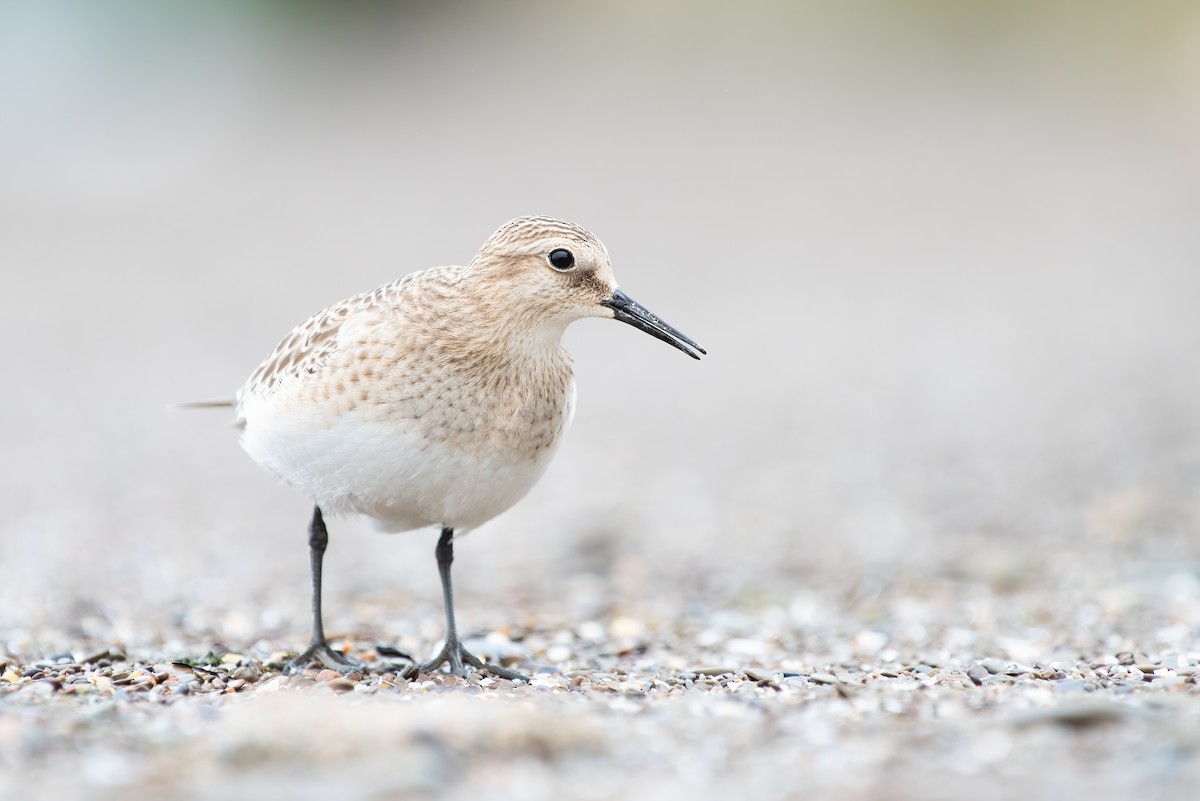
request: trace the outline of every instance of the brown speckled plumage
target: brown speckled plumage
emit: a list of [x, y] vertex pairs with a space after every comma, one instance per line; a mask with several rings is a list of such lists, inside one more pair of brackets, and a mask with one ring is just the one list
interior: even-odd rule
[[[390, 507], [393, 498], [367, 500], [335, 474], [354, 471], [331, 461], [325, 471], [334, 475], [315, 483], [308, 468], [291, 469], [275, 454], [281, 441], [258, 447], [256, 426], [266, 432], [283, 427], [291, 438], [300, 430], [327, 431], [353, 426], [377, 426], [381, 436], [395, 438], [395, 448], [467, 454], [494, 470], [518, 469], [521, 463], [536, 465], [539, 474], [570, 420], [573, 401], [572, 359], [560, 341], [565, 326], [579, 317], [612, 315], [600, 304], [615, 288], [605, 248], [589, 231], [575, 224], [543, 216], [516, 219], [496, 230], [467, 267], [441, 267], [418, 272], [325, 309], [290, 332], [258, 368], [238, 395], [238, 420], [245, 428], [244, 444], [256, 458], [331, 509], [370, 513], [381, 502]], [[578, 262], [571, 271], [555, 271], [546, 261], [546, 253], [558, 247], [569, 248]], [[381, 443], [381, 458], [387, 458], [387, 443]]]
[[447, 614], [447, 639], [440, 655], [420, 669], [432, 670], [447, 660], [460, 676], [466, 663], [512, 680], [523, 676], [505, 668], [481, 662], [463, 649], [455, 627], [449, 569], [455, 532], [475, 527], [509, 508], [531, 488], [544, 471], [573, 415], [572, 359], [560, 340], [569, 323], [585, 317], [610, 317], [626, 322], [696, 357], [703, 350], [629, 298], [617, 287], [604, 246], [582, 226], [549, 217], [522, 217], [505, 224], [487, 240], [467, 267], [438, 267], [416, 273], [322, 310], [289, 333], [251, 376], [235, 401], [244, 447], [254, 460], [315, 502], [309, 540], [313, 575], [313, 630], [309, 647], [292, 662], [298, 668], [313, 659], [343, 669], [352, 665], [325, 640], [321, 614], [321, 564], [327, 540], [325, 514], [363, 514], [392, 532], [439, 524], [443, 529], [437, 552]]

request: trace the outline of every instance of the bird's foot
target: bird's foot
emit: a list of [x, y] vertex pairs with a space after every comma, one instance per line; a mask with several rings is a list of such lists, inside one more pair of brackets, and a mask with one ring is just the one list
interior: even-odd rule
[[347, 657], [341, 652], [333, 649], [324, 639], [311, 642], [309, 646], [297, 656], [286, 663], [285, 672], [290, 674], [300, 672], [309, 666], [312, 662], [316, 662], [326, 668], [338, 671], [344, 674], [360, 669], [361, 665], [357, 662]]
[[444, 664], [448, 664], [451, 674], [464, 678], [468, 672], [465, 666], [470, 666], [480, 671], [485, 671], [497, 677], [515, 681], [519, 680], [529, 683], [530, 679], [519, 672], [485, 662], [469, 652], [458, 641], [448, 641], [437, 655], [428, 663], [411, 666], [402, 674], [402, 678], [411, 679], [420, 674], [433, 672]]

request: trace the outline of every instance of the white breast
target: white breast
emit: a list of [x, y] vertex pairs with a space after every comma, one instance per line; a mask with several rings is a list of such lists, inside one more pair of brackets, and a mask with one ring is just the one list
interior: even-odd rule
[[465, 529], [478, 526], [511, 507], [524, 496], [544, 473], [573, 415], [576, 388], [569, 382], [563, 415], [553, 422], [552, 445], [532, 451], [508, 448], [457, 448], [447, 442], [428, 439], [414, 423], [400, 419], [373, 420], [354, 413], [318, 418], [253, 398], [245, 398], [241, 411], [246, 424], [241, 444], [255, 461], [315, 502], [327, 515], [360, 514], [374, 519], [384, 531], [402, 531], [434, 525]]

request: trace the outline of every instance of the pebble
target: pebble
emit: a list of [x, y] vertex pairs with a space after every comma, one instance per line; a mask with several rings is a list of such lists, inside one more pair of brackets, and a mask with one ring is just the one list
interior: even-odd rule
[[548, 661], [556, 664], [560, 664], [569, 661], [572, 657], [572, 650], [568, 645], [562, 644], [556, 644], [549, 647], [545, 650], [545, 656]]
[[1174, 676], [1164, 676], [1155, 679], [1153, 683], [1156, 688], [1172, 687], [1184, 685], [1190, 680], [1186, 677], [1176, 675]]
[[328, 686], [334, 693], [341, 694], [351, 692], [356, 688], [356, 683], [344, 677], [338, 677], [328, 682]]
[[124, 655], [118, 652], [114, 652], [108, 649], [93, 653], [89, 656], [86, 656], [79, 661], [85, 664], [89, 663], [94, 664], [101, 662], [102, 660], [115, 659], [124, 659]]
[[1008, 664], [999, 659], [990, 657], [979, 660], [978, 664], [982, 666], [989, 674], [998, 674], [1004, 672]]
[[722, 666], [706, 666], [691, 669], [686, 672], [701, 676], [719, 676], [727, 674], [733, 674], [738, 672], [737, 668]]
[[810, 680], [818, 684], [835, 685], [839, 683], [838, 678], [830, 673], [821, 672], [811, 673]]
[[744, 671], [745, 675], [754, 681], [763, 684], [776, 684], [773, 674], [754, 668], [746, 668]]
[[232, 675], [234, 679], [243, 680], [252, 683], [257, 682], [263, 675], [262, 671], [255, 667], [247, 665], [236, 669]]
[[614, 639], [637, 638], [643, 636], [645, 628], [641, 621], [628, 617], [616, 617], [611, 622], [609, 626], [609, 636]]
[[1172, 653], [1165, 657], [1162, 662], [1162, 667], [1178, 670], [1185, 669], [1190, 666], [1190, 661], [1186, 656], [1178, 653]]
[[1065, 703], [1058, 706], [1033, 710], [1019, 714], [1012, 718], [1013, 725], [1023, 727], [1045, 723], [1054, 723], [1081, 729], [1109, 723], [1117, 723], [1132, 717], [1134, 713], [1126, 706], [1098, 700], [1090, 700], [1085, 702]]
[[51, 680], [38, 680], [25, 685], [24, 694], [39, 697], [48, 697], [53, 695], [61, 688], [57, 683]]

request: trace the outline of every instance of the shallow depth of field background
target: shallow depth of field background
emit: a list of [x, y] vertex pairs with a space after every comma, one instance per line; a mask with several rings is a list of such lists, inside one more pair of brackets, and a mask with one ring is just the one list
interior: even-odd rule
[[[128, 648], [159, 647], [170, 630], [217, 632], [230, 648], [269, 634], [299, 646], [307, 639], [307, 502], [256, 468], [240, 450], [223, 411], [169, 411], [171, 402], [229, 397], [289, 328], [325, 305], [422, 267], [467, 261], [494, 227], [517, 214], [548, 213], [583, 222], [606, 242], [625, 290], [710, 349], [701, 364], [623, 325], [587, 320], [569, 330], [580, 392], [575, 425], [546, 477], [523, 503], [464, 540], [456, 563], [463, 627], [498, 626], [561, 604], [645, 618], [689, 608], [853, 607], [897, 586], [964, 577], [1010, 594], [1106, 575], [1165, 607], [1155, 632], [1103, 632], [1102, 598], [1079, 594], [1079, 624], [1116, 650], [1142, 641], [1194, 650], [1198, 621], [1170, 616], [1171, 605], [1200, 595], [1200, 7], [1186, 2], [589, 3], [585, 4], [85, 3], [8, 6], [0, 14], [0, 367], [0, 637], [13, 652], [63, 649], [98, 632], [116, 631]], [[354, 521], [334, 521], [327, 561], [327, 629], [441, 635], [432, 532], [381, 538]]]

